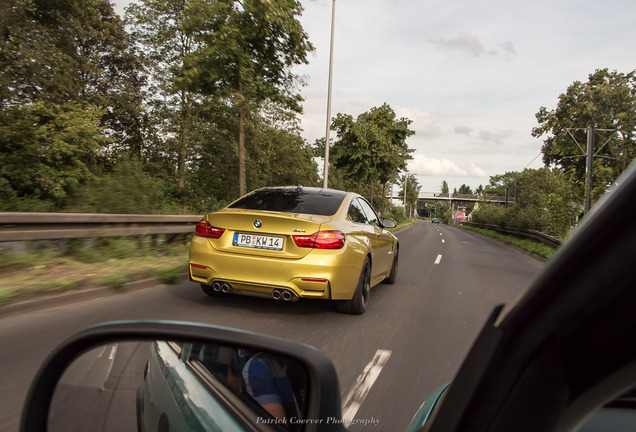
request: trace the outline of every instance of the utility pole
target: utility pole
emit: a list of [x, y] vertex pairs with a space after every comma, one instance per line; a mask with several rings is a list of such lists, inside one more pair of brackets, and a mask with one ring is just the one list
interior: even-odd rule
[[451, 214], [451, 224], [454, 225], [455, 225], [455, 214], [453, 208], [452, 197], [452, 193], [449, 184], [448, 188], [449, 192], [449, 199]]
[[[567, 158], [575, 158], [586, 157], [586, 167], [585, 190], [584, 212], [587, 213], [591, 209], [593, 176], [593, 159], [595, 156], [610, 159], [614, 159], [616, 158], [605, 156], [599, 156], [598, 154], [605, 146], [610, 141], [611, 137], [606, 141], [596, 153], [594, 153], [595, 137], [595, 132], [599, 131], [608, 132], [614, 132], [616, 129], [597, 129], [594, 125], [590, 125], [587, 129], [579, 128], [566, 128], [566, 130], [573, 139], [577, 145], [585, 154], [566, 157]], [[571, 132], [571, 130], [587, 130], [587, 148], [585, 152], [582, 147]]]
[[586, 168], [585, 197], [584, 210], [586, 214], [591, 208], [591, 193], [593, 177], [594, 138], [594, 131], [595, 127], [594, 125], [590, 125], [587, 130], [587, 145]]
[[323, 188], [327, 189], [328, 185], [329, 157], [330, 135], [331, 102], [332, 94], [332, 83], [333, 61], [334, 30], [335, 16], [335, 0], [333, 0], [332, 3], [331, 37], [330, 46], [329, 74], [328, 81], [327, 117], [326, 122], [326, 131], [325, 152], [324, 171]]

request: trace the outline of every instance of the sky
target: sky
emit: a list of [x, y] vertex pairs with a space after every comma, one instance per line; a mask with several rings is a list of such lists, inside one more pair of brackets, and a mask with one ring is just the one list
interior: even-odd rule
[[[532, 2], [512, 0], [336, 0], [332, 100], [332, 117], [339, 113], [355, 116], [387, 102], [399, 116], [412, 120], [411, 129], [417, 133], [407, 139], [413, 158], [408, 164], [409, 173], [416, 175], [423, 192], [440, 192], [442, 181], [447, 181], [451, 190], [465, 184], [473, 188], [488, 184], [490, 176], [542, 166], [541, 153], [542, 139], [531, 136], [532, 129], [537, 126], [535, 115], [542, 106], [555, 109], [560, 95], [575, 81], [585, 81], [595, 70], [606, 68], [626, 73], [636, 69], [636, 3], [632, 0], [536, 0]], [[300, 91], [305, 100], [301, 123], [304, 138], [310, 143], [326, 134], [327, 98], [332, 0], [301, 0], [304, 10], [300, 20], [316, 50], [309, 55], [309, 64], [296, 67], [295, 71], [307, 84]], [[120, 14], [128, 0], [116, 0], [116, 9]]]

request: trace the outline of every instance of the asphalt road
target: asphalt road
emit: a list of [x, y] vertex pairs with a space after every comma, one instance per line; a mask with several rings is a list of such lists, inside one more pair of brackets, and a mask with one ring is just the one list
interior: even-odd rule
[[80, 329], [100, 322], [127, 319], [160, 319], [194, 321], [233, 327], [272, 335], [312, 345], [320, 349], [335, 363], [344, 402], [366, 368], [376, 380], [367, 380], [363, 397], [357, 396], [345, 407], [353, 420], [373, 420], [373, 425], [352, 424], [349, 430], [397, 431], [404, 430], [421, 403], [433, 389], [452, 378], [492, 308], [497, 304], [514, 302], [543, 267], [543, 262], [529, 255], [500, 243], [454, 227], [421, 222], [398, 234], [401, 248], [398, 278], [394, 285], [379, 285], [372, 290], [369, 308], [363, 316], [341, 315], [330, 302], [302, 301], [291, 303], [241, 296], [210, 298], [203, 294], [198, 285], [186, 282], [179, 285], [153, 288], [77, 303], [0, 319], [0, 431], [18, 431], [21, 408], [30, 382], [41, 363], [56, 345]]

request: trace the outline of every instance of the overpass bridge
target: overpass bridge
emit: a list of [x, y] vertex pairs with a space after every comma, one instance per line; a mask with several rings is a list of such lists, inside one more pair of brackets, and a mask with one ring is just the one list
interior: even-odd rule
[[[504, 203], [511, 203], [515, 202], [515, 196], [500, 196], [481, 194], [463, 194], [451, 193], [453, 194], [446, 193], [424, 192], [420, 192], [418, 196], [418, 201], [441, 201], [464, 202], [472, 202]], [[393, 200], [403, 201], [403, 196], [394, 196], [392, 197], [386, 197]]]

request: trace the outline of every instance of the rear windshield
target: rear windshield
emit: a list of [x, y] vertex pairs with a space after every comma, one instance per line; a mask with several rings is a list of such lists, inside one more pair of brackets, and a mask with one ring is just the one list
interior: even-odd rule
[[233, 208], [270, 211], [311, 214], [329, 216], [335, 214], [347, 193], [341, 191], [317, 189], [313, 190], [304, 189], [300, 191], [294, 188], [282, 189], [264, 189], [255, 191], [227, 207]]

